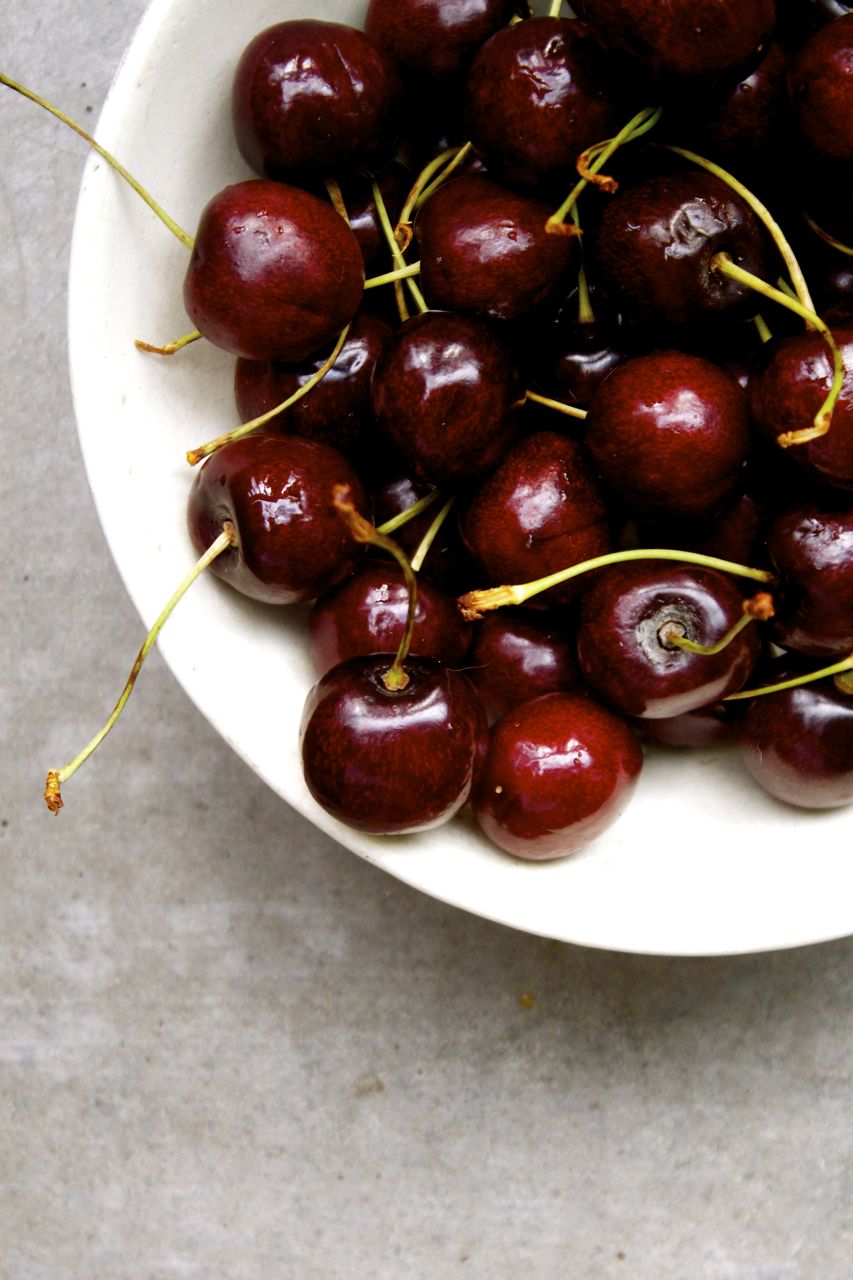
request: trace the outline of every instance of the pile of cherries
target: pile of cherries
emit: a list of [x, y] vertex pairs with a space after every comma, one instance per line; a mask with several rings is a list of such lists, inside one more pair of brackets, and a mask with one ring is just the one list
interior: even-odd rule
[[235, 354], [237, 412], [256, 429], [202, 449], [189, 500], [189, 535], [216, 574], [248, 597], [278, 606], [314, 599], [309, 638], [318, 680], [307, 699], [301, 732], [305, 779], [317, 802], [348, 825], [377, 834], [416, 831], [447, 821], [470, 800], [478, 824], [498, 846], [524, 859], [565, 856], [598, 835], [625, 807], [643, 765], [642, 740], [686, 747], [737, 738], [748, 770], [775, 797], [817, 809], [853, 803], [853, 5], [834, 0], [737, 0], [581, 0], [577, 17], [533, 15], [510, 0], [369, 0], [364, 31], [304, 18], [262, 31], [239, 58], [233, 88], [233, 122], [241, 152], [260, 177], [228, 187], [206, 205], [193, 244], [184, 297], [196, 333]]

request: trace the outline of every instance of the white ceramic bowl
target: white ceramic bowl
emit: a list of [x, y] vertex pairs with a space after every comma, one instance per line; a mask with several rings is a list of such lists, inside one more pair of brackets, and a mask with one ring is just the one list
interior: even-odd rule
[[[634, 802], [612, 829], [580, 855], [553, 864], [525, 864], [498, 853], [464, 819], [418, 838], [369, 838], [339, 825], [314, 804], [302, 781], [297, 738], [301, 706], [313, 678], [304, 642], [305, 614], [255, 606], [211, 578], [198, 582], [162, 633], [161, 651], [184, 688], [225, 739], [287, 802], [356, 853], [436, 898], [526, 931], [598, 947], [666, 954], [718, 954], [794, 946], [853, 933], [853, 811], [810, 814], [777, 804], [746, 779], [735, 752], [651, 753]], [[86, 169], [75, 226], [70, 281], [70, 359], [80, 436], [95, 500], [115, 561], [147, 626], [194, 559], [183, 523], [190, 474], [184, 451], [236, 424], [230, 357], [201, 342], [169, 361], [143, 356], [132, 345], [137, 336], [162, 343], [191, 329], [180, 298], [187, 253], [105, 163], [93, 155]], [[243, 46], [262, 28], [287, 17], [312, 16], [360, 23], [367, 0], [241, 0], [153, 0], [119, 69], [96, 134], [191, 233], [205, 201], [222, 186], [249, 175], [232, 138], [229, 113], [230, 75]]]

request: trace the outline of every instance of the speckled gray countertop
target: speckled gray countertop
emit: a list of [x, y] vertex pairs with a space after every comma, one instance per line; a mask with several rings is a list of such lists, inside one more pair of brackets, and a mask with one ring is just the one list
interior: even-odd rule
[[[3, 426], [3, 602], [0, 980], [0, 1276], [4, 1280], [301, 1280], [475, 1277], [481, 1280], [849, 1280], [853, 1275], [850, 940], [776, 955], [694, 961], [600, 954], [517, 934], [425, 899], [330, 843], [271, 795], [201, 720], [155, 654], [124, 722], [75, 783], [74, 800], [55, 821], [41, 807], [42, 774], [109, 704], [140, 641], [140, 627], [106, 551], [80, 462], [66, 376], [64, 306], [69, 235], [84, 146], [36, 109], [3, 91], [0, 101], [0, 293]], [[2, 0], [2, 68], [93, 121], [143, 0]]]

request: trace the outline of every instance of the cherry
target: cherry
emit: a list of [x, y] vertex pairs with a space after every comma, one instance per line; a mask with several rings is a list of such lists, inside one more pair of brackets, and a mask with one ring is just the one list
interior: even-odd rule
[[[339, 663], [356, 656], [394, 652], [402, 639], [407, 620], [409, 596], [403, 575], [398, 566], [374, 559], [365, 562], [351, 578], [314, 604], [310, 620], [310, 649], [316, 672], [320, 677]], [[433, 658], [457, 667], [463, 664], [470, 646], [470, 625], [465, 623], [450, 596], [422, 576], [418, 580], [416, 611], [410, 653]]]
[[527, 315], [555, 300], [566, 290], [568, 270], [573, 256], [571, 237], [547, 234], [545, 226], [551, 207], [512, 192], [484, 175], [470, 175], [452, 179], [438, 189], [422, 206], [415, 228], [421, 259], [421, 282], [427, 302], [433, 307], [506, 319]]
[[772, 626], [774, 639], [785, 648], [813, 657], [842, 657], [853, 651], [853, 511], [811, 503], [778, 515], [768, 528], [766, 540], [770, 556], [780, 575], [781, 584], [776, 596], [776, 614]]
[[259, 179], [228, 186], [208, 203], [202, 213], [184, 284], [184, 302], [192, 321], [207, 339], [233, 354], [255, 360], [301, 361], [315, 353], [352, 319], [362, 297], [364, 278], [362, 256], [352, 232], [331, 206], [298, 189]]
[[623, 331], [613, 324], [590, 322], [581, 323], [564, 315], [540, 338], [538, 350], [532, 351], [535, 383], [542, 393], [559, 401], [584, 407], [589, 405], [597, 389], [612, 371], [632, 354], [635, 345]]
[[[387, 257], [387, 242], [380, 223], [370, 179], [362, 174], [351, 174], [340, 181], [340, 190], [350, 226], [359, 244], [366, 271], [384, 270]], [[412, 183], [411, 174], [401, 163], [393, 162], [376, 175], [376, 181], [392, 224], [396, 223]]]
[[492, 729], [484, 768], [471, 801], [476, 819], [487, 836], [502, 849], [518, 857], [537, 860], [561, 857], [578, 851], [597, 837], [613, 823], [629, 801], [642, 766], [642, 751], [635, 733], [625, 722], [584, 695], [557, 692], [538, 697], [508, 712]]
[[582, 0], [580, 12], [605, 50], [624, 58], [654, 81], [696, 91], [727, 78], [733, 79], [753, 68], [774, 29], [775, 0], [741, 0], [736, 5], [727, 0]]
[[[266, 429], [318, 440], [339, 449], [350, 458], [362, 452], [374, 431], [370, 397], [370, 384], [374, 366], [391, 331], [385, 321], [361, 312], [352, 323], [343, 346], [333, 366], [312, 391], [266, 425]], [[238, 359], [235, 372], [235, 396], [240, 420], [249, 421], [266, 413], [285, 401], [314, 375], [326, 359], [328, 352], [322, 351], [297, 365]]]
[[743, 617], [743, 602], [739, 591], [721, 573], [695, 566], [663, 566], [638, 562], [618, 565], [601, 574], [583, 596], [578, 631], [578, 656], [582, 673], [595, 692], [622, 713], [637, 718], [670, 718], [721, 700], [744, 684], [758, 657], [761, 643], [755, 626], [745, 627], [718, 654], [695, 653], [678, 646], [679, 638], [701, 645], [713, 645], [724, 638]]
[[303, 183], [360, 170], [376, 171], [392, 161], [401, 133], [402, 85], [396, 68], [385, 52], [360, 30], [337, 23], [299, 19], [279, 23], [259, 33], [247, 46], [237, 66], [233, 87], [232, 112], [237, 143], [246, 161], [257, 173], [283, 181]]
[[736, 735], [738, 724], [737, 703], [717, 702], [671, 718], [639, 719], [632, 722], [642, 738], [657, 745], [678, 748], [704, 748], [731, 741]]
[[487, 721], [481, 702], [467, 677], [428, 658], [410, 657], [404, 662], [408, 681], [404, 688], [389, 692], [383, 680], [391, 661], [389, 656], [356, 657], [331, 669], [310, 692], [303, 713], [301, 741], [304, 776], [311, 795], [327, 812], [356, 829], [383, 835], [429, 829], [448, 820], [465, 804], [485, 748]]
[[744, 168], [761, 169], [771, 157], [777, 160], [776, 149], [785, 138], [786, 77], [789, 60], [776, 42], [770, 44], [764, 56], [751, 73], [730, 89], [701, 122], [698, 131], [685, 121], [683, 133], [692, 140], [685, 145], [693, 145], [705, 154], [721, 158], [731, 165]]
[[[438, 493], [428, 485], [415, 481], [408, 475], [398, 475], [381, 483], [374, 493], [375, 516], [377, 524], [393, 519], [430, 494], [436, 500], [421, 513], [400, 527], [393, 530], [392, 536], [409, 557], [415, 554], [438, 512]], [[469, 588], [476, 579], [476, 567], [462, 541], [456, 519], [450, 518], [445, 521], [431, 545], [423, 567], [423, 574], [456, 594]]]
[[375, 417], [417, 478], [438, 485], [458, 483], [482, 475], [497, 463], [517, 430], [509, 411], [521, 396], [522, 386], [509, 349], [494, 330], [482, 321], [444, 312], [426, 312], [405, 322], [385, 345], [373, 375], [372, 400]]
[[503, 28], [483, 45], [473, 62], [466, 81], [465, 114], [469, 136], [490, 174], [506, 182], [536, 187], [572, 177], [577, 156], [589, 145], [612, 134], [620, 123], [615, 102], [607, 87], [607, 67], [583, 23], [576, 20], [541, 16]]
[[360, 482], [342, 455], [327, 445], [294, 437], [265, 434], [251, 436], [219, 449], [196, 471], [188, 502], [188, 528], [193, 545], [200, 554], [217, 538], [226, 520], [235, 525], [236, 545], [216, 559], [211, 570], [247, 597], [273, 604], [288, 604], [312, 599], [332, 588], [354, 571], [362, 552], [350, 538], [331, 502], [335, 484], [350, 484], [359, 510], [367, 510], [367, 500]]
[[[764, 371], [750, 382], [750, 407], [754, 420], [768, 439], [775, 440], [808, 425], [813, 419], [832, 382], [832, 364], [825, 344], [819, 333], [810, 332], [784, 339], [778, 343]], [[791, 458], [834, 486], [853, 491], [853, 325], [835, 327], [834, 335], [844, 361], [845, 375], [840, 394], [835, 406], [830, 430], [817, 439], [791, 447], [787, 452]]]
[[[460, 519], [462, 538], [492, 584], [527, 581], [609, 551], [611, 543], [607, 511], [584, 450], [578, 442], [553, 432], [538, 432], [521, 440], [508, 452], [499, 468], [475, 490]], [[547, 601], [552, 604], [574, 599], [577, 590], [573, 583], [548, 592]]]
[[823, 27], [804, 45], [793, 61], [789, 75], [789, 91], [800, 134], [817, 153], [832, 159], [847, 162], [853, 161], [853, 13], [847, 13]]
[[[853, 803], [853, 697], [841, 691], [832, 680], [827, 679], [755, 698], [749, 705], [739, 731], [743, 763], [756, 781], [773, 796], [789, 804], [816, 809], [833, 808]], [[779, 680], [790, 674], [790, 665], [784, 660], [778, 664], [774, 679]]]
[[679, 518], [655, 523], [651, 520], [638, 522], [638, 545], [651, 548], [666, 547], [678, 548], [739, 563], [754, 564], [760, 558], [759, 541], [766, 519], [765, 505], [751, 492], [743, 491], [731, 495], [710, 516], [698, 521], [685, 521]]
[[365, 20], [365, 30], [375, 43], [385, 49], [406, 77], [419, 81], [447, 81], [461, 76], [471, 58], [482, 43], [508, 21], [514, 7], [512, 0], [370, 0]]
[[696, 518], [708, 514], [737, 483], [745, 464], [750, 441], [746, 396], [735, 380], [707, 360], [673, 351], [662, 351], [626, 361], [611, 373], [593, 398], [587, 421], [587, 439], [590, 452], [607, 485], [635, 512]]
[[560, 632], [556, 623], [543, 628], [535, 622], [537, 615], [506, 611], [489, 615], [476, 624], [468, 673], [490, 714], [496, 717], [542, 694], [578, 688], [580, 679], [574, 647]]
[[722, 180], [706, 172], [682, 172], [668, 175], [656, 175], [620, 192], [607, 204], [593, 242], [593, 257], [603, 285], [632, 321], [678, 326], [711, 316], [731, 313], [753, 302], [753, 293], [711, 266], [717, 253], [727, 253], [735, 264], [761, 277], [764, 270], [764, 252], [760, 226], [747, 204]]

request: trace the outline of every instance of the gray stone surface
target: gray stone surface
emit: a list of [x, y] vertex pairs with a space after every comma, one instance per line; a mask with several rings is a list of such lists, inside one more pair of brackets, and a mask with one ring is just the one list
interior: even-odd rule
[[[4, 1280], [398, 1280], [401, 1276], [605, 1280], [846, 1280], [853, 1276], [850, 940], [796, 952], [716, 961], [665, 960], [595, 953], [516, 934], [422, 898], [330, 843], [268, 793], [200, 719], [155, 655], [121, 727], [74, 783], [58, 820], [43, 812], [39, 795], [45, 766], [63, 760], [106, 710], [139, 643], [139, 626], [105, 549], [79, 461], [65, 370], [64, 311], [68, 241], [83, 144], [5, 90], [0, 95], [0, 294], [3, 427], [3, 606], [0, 966], [0, 1277]], [[142, 0], [35, 0], [27, 5], [1, 0], [2, 66], [83, 118], [95, 116]]]

